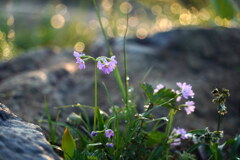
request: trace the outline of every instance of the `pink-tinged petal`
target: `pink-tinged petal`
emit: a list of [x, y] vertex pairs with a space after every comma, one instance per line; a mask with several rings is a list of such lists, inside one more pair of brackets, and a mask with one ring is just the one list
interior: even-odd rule
[[172, 145], [170, 146], [177, 146], [181, 144], [181, 139], [179, 138], [174, 139], [174, 142], [170, 144]]
[[78, 66], [80, 70], [82, 70], [86, 68], [84, 60], [83, 60], [80, 58], [76, 58], [77, 60], [76, 64], [77, 63], [80, 65]]
[[180, 82], [178, 82], [176, 83], [179, 88], [182, 88], [182, 83]]
[[78, 52], [74, 51], [73, 55], [75, 56], [73, 57], [79, 58], [80, 56], [80, 54]]
[[194, 93], [192, 90], [192, 86], [188, 84], [184, 83], [186, 82], [182, 83], [178, 82], [175, 84], [177, 84], [180, 89], [181, 87], [182, 96], [186, 99], [188, 99], [188, 97], [192, 97], [193, 98], [195, 94]]
[[164, 88], [164, 85], [160, 84], [159, 83], [156, 87], [156, 89], [154, 89], [154, 93], [156, 93], [163, 88]]
[[103, 66], [104, 66], [101, 61], [98, 61], [97, 66], [99, 69], [100, 70], [102, 70]]
[[188, 105], [185, 107], [184, 108], [187, 114], [188, 115], [195, 111], [195, 103], [192, 101], [187, 101], [186, 103], [185, 101], [185, 105]]
[[109, 62], [106, 57], [101, 57], [101, 58], [98, 62], [97, 67], [100, 69], [98, 70], [102, 70], [104, 74], [109, 74], [115, 69], [117, 62], [115, 59], [115, 56], [113, 56], [109, 59], [111, 60]]
[[108, 147], [113, 148], [114, 146], [114, 144], [112, 143], [107, 142], [106, 145]]
[[114, 131], [110, 130], [112, 129], [109, 129], [105, 130], [105, 136], [108, 138], [112, 138], [110, 137], [114, 136]]

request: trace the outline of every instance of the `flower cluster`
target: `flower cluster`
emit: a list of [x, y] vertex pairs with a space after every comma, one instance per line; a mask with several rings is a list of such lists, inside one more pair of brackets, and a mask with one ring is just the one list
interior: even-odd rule
[[[177, 85], [180, 89], [180, 91], [176, 91], [177, 95], [179, 92], [181, 96], [178, 97], [177, 101], [180, 101], [181, 99], [182, 98], [178, 98], [182, 96], [184, 98], [188, 100], [189, 97], [193, 98], [195, 94], [194, 93], [192, 89], [192, 86], [189, 84], [178, 82], [176, 83]], [[185, 101], [185, 106], [184, 108], [187, 114], [188, 115], [195, 111], [195, 103], [192, 101], [187, 101], [186, 103]]]
[[174, 128], [169, 138], [171, 140], [170, 142], [171, 146], [176, 146], [181, 144], [181, 140], [183, 139], [187, 139], [188, 138], [186, 130], [182, 128]]
[[192, 101], [189, 101], [185, 102], [186, 107], [184, 107], [185, 110], [187, 114], [188, 115], [195, 111], [195, 105], [194, 107], [195, 103]]
[[80, 65], [78, 66], [80, 70], [82, 70], [86, 68], [85, 61], [89, 59], [90, 58], [95, 60], [96, 62], [97, 60], [97, 65], [98, 69], [102, 71], [105, 74], [109, 74], [115, 69], [117, 62], [115, 59], [117, 57], [113, 56], [110, 58], [109, 58], [102, 56], [95, 59], [94, 58], [89, 56], [85, 56], [85, 54], [83, 53], [79, 53], [75, 51], [74, 52], [73, 54], [76, 59], [76, 63], [77, 63]]
[[177, 85], [181, 90], [182, 96], [186, 99], [190, 98], [189, 97], [193, 98], [195, 94], [194, 93], [192, 89], [192, 86], [188, 84], [187, 85], [184, 81], [184, 83], [178, 82], [176, 83]]
[[[171, 91], [175, 93], [179, 96], [176, 99], [177, 102], [180, 102], [182, 98], [183, 96], [183, 98], [188, 100], [190, 98], [188, 97], [193, 98], [195, 94], [194, 93], [192, 89], [192, 86], [191, 85], [184, 82], [185, 83], [177, 82], [176, 85], [181, 89], [179, 90], [173, 90]], [[188, 115], [195, 111], [195, 103], [192, 101], [186, 101], [184, 105], [183, 105], [184, 107], [185, 112], [186, 110], [187, 115]], [[160, 90], [165, 87], [164, 85], [160, 84], [158, 84], [154, 90], [154, 93], [156, 93]]]
[[78, 66], [80, 70], [85, 69], [86, 68], [85, 63], [85, 61], [81, 58], [86, 55], [83, 53], [79, 53], [75, 51], [74, 52], [73, 54], [76, 59], [76, 63], [77, 63], [80, 65]]
[[[114, 135], [114, 131], [110, 129], [106, 129], [105, 132], [105, 134], [106, 138], [111, 139], [111, 137], [115, 136]], [[90, 135], [93, 137], [98, 135], [98, 133], [104, 132], [102, 131], [92, 131]], [[110, 142], [108, 142], [107, 141], [106, 146], [112, 148], [114, 147], [114, 144]]]
[[108, 57], [100, 57], [98, 61], [97, 66], [99, 69], [100, 70], [101, 70], [104, 72], [102, 73], [109, 74], [115, 69], [117, 62], [115, 59], [115, 56], [113, 56], [109, 59], [106, 58]]

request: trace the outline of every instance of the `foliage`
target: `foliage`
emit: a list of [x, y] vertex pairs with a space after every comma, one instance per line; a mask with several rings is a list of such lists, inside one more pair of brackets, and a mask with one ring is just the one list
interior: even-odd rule
[[[81, 104], [60, 107], [58, 108], [77, 107], [83, 111], [78, 114], [73, 112], [68, 118], [66, 123], [56, 121], [52, 122], [46, 102], [45, 105], [48, 120], [44, 122], [48, 122], [51, 133], [51, 137], [55, 140], [55, 131], [54, 127], [58, 125], [66, 127], [62, 139], [62, 150], [64, 153], [64, 158], [68, 160], [102, 159], [146, 159], [153, 160], [158, 159], [165, 160], [178, 158], [184, 160], [192, 160], [197, 158], [196, 154], [201, 146], [205, 150], [205, 156], [209, 159], [220, 160], [229, 155], [223, 152], [226, 147], [231, 149], [229, 154], [232, 159], [237, 158], [239, 153], [240, 145], [240, 141], [239, 134], [235, 139], [230, 139], [220, 145], [220, 141], [223, 136], [223, 132], [220, 128], [221, 116], [225, 116], [227, 109], [225, 104], [228, 96], [230, 96], [228, 89], [222, 89], [221, 93], [217, 88], [212, 92], [215, 97], [212, 101], [218, 105], [218, 112], [217, 129], [211, 132], [208, 128], [199, 130], [187, 131], [182, 128], [172, 128], [175, 116], [180, 110], [185, 110], [187, 115], [195, 111], [195, 105], [192, 100], [195, 94], [190, 84], [177, 82], [178, 89], [172, 89], [160, 84], [155, 89], [149, 84], [145, 83], [139, 84], [144, 92], [145, 99], [146, 99], [143, 113], [138, 113], [135, 107], [136, 105], [131, 98], [132, 96], [128, 89], [127, 61], [126, 60], [126, 50], [124, 49], [124, 79], [125, 85], [123, 85], [122, 79], [116, 66], [117, 62], [114, 56], [101, 20], [99, 11], [95, 0], [93, 0], [99, 20], [101, 29], [102, 29], [109, 52], [110, 58], [104, 56], [96, 57], [89, 56], [75, 51], [73, 53], [79, 66], [79, 70], [84, 70], [87, 66], [87, 60], [93, 60], [95, 64], [94, 77], [94, 106], [79, 105]], [[124, 101], [122, 108], [109, 103], [113, 112], [109, 115], [104, 112], [98, 104], [98, 69], [105, 74], [115, 73], [115, 78], [119, 86]], [[94, 113], [93, 124], [89, 119], [83, 108], [91, 108]], [[167, 116], [160, 117], [152, 112], [166, 108], [169, 112]], [[192, 145], [186, 149], [175, 149], [185, 143]], [[108, 96], [108, 87], [104, 85]], [[124, 48], [126, 47], [125, 38], [124, 36]]]

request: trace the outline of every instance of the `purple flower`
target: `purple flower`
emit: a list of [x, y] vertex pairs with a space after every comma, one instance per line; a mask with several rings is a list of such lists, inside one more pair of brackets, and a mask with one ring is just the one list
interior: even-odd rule
[[106, 143], [106, 146], [112, 148], [114, 147], [114, 144], [112, 143], [108, 143], [110, 142]]
[[79, 53], [75, 51], [74, 52], [73, 54], [76, 59], [76, 63], [77, 63], [80, 65], [78, 66], [80, 70], [85, 69], [86, 68], [84, 60], [80, 57], [85, 56], [85, 54], [81, 52], [82, 53]]
[[174, 139], [174, 140], [171, 144], [171, 146], [177, 146], [181, 144], [181, 139], [179, 138], [178, 138]]
[[95, 131], [92, 131], [90, 135], [93, 137], [93, 136], [97, 136], [99, 134]]
[[100, 70], [102, 70], [105, 74], [109, 74], [115, 69], [117, 62], [115, 59], [115, 56], [113, 56], [109, 59], [111, 60], [107, 59], [107, 57], [100, 57], [102, 58], [98, 61], [97, 66], [99, 69]]
[[[172, 134], [169, 138], [171, 139], [175, 137], [175, 139], [171, 142], [171, 146], [176, 146], [181, 144], [181, 139], [187, 139], [188, 137], [187, 138], [187, 133], [185, 129], [181, 128], [174, 128], [172, 132]], [[180, 136], [181, 137], [176, 137], [176, 136]]]
[[186, 136], [187, 133], [185, 129], [181, 128], [174, 128], [173, 131], [174, 135], [180, 135], [181, 137], [179, 138], [183, 139], [187, 139], [187, 134]]
[[188, 97], [192, 97], [193, 98], [195, 94], [194, 93], [192, 90], [192, 86], [188, 84], [184, 83], [186, 82], [182, 83], [178, 82], [177, 83], [176, 82], [177, 86], [181, 88], [182, 96], [186, 99], [188, 99]]
[[154, 89], [154, 93], [156, 93], [163, 88], [164, 88], [164, 85], [160, 84], [159, 83], [156, 87], [156, 89]]
[[110, 130], [112, 129], [108, 129], [105, 131], [105, 136], [108, 138], [112, 138], [110, 137], [114, 136], [114, 131]]
[[188, 115], [195, 111], [195, 105], [194, 107], [195, 103], [192, 101], [187, 101], [186, 103], [185, 101], [185, 105], [188, 105], [185, 107], [184, 108], [187, 114]]

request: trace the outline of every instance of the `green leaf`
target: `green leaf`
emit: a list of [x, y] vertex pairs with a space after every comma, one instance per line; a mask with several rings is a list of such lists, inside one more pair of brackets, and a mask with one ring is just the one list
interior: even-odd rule
[[68, 128], [66, 128], [63, 135], [62, 140], [62, 149], [64, 152], [64, 158], [67, 160], [71, 160], [71, 158], [72, 158], [74, 154], [74, 150], [76, 149], [76, 145], [74, 140]]
[[152, 100], [153, 94], [154, 93], [153, 90], [152, 86], [146, 83], [143, 83], [139, 85], [141, 86], [141, 87], [144, 91], [146, 95], [150, 101], [151, 103], [153, 99]]
[[[157, 93], [154, 94], [152, 100], [153, 98], [153, 102], [156, 106], [157, 105], [163, 104], [163, 103], [168, 101], [174, 98], [175, 98], [176, 94], [177, 93], [172, 92], [172, 90], [165, 88], [160, 89]], [[167, 107], [172, 106], [168, 103], [165, 104], [163, 106]]]
[[206, 130], [194, 130], [187, 132], [193, 134], [197, 135], [201, 135], [206, 133]]
[[240, 135], [239, 135], [235, 137], [234, 141], [235, 141], [232, 146], [231, 151], [231, 158], [229, 159], [235, 159], [240, 156], [239, 152], [240, 154], [239, 150], [240, 152]]
[[99, 130], [103, 130], [104, 128], [104, 121], [102, 116], [98, 107], [95, 108], [97, 113], [98, 127]]
[[203, 144], [200, 143], [198, 143], [193, 145], [186, 151], [189, 153], [193, 152], [195, 150], [201, 145]]
[[231, 0], [212, 0], [210, 1], [213, 6], [213, 7], [218, 15], [223, 18], [231, 19], [234, 18], [235, 14], [236, 14], [235, 3]]
[[166, 134], [162, 132], [157, 131], [153, 131], [148, 133], [147, 142], [147, 146], [153, 146], [153, 145], [161, 143], [166, 137]]

